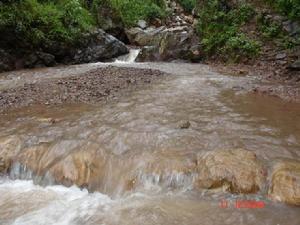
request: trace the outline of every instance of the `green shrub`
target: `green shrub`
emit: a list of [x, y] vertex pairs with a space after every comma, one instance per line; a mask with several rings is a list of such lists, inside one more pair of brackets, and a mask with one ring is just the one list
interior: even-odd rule
[[252, 40], [249, 38], [243, 33], [236, 33], [238, 34], [232, 36], [227, 39], [224, 46], [221, 50], [224, 54], [229, 54], [229, 57], [235, 61], [237, 61], [242, 57], [252, 57], [256, 56], [259, 52], [259, 45], [256, 41]]
[[6, 42], [3, 44], [14, 45], [21, 43], [29, 45], [33, 47], [37, 47], [48, 42], [54, 41], [69, 42], [73, 42], [84, 32], [88, 31], [93, 25], [93, 20], [89, 12], [80, 5], [79, 1], [75, 0], [47, 1], [27, 0], [20, 1], [12, 1], [9, 3], [2, 4], [0, 8], [0, 31], [2, 34], [6, 34], [6, 38], [3, 36], [2, 41]]
[[259, 31], [261, 32], [263, 37], [269, 39], [275, 38], [281, 35], [282, 35], [282, 26], [277, 23], [265, 17], [266, 16], [262, 14], [257, 17], [257, 22]]
[[260, 32], [263, 39], [272, 42], [277, 46], [282, 48], [283, 49], [291, 49], [298, 45], [299, 47], [300, 42], [299, 38], [291, 36], [285, 31], [283, 30], [282, 25], [277, 22], [272, 20], [272, 18], [269, 18], [262, 14], [257, 17], [257, 23], [259, 32]]
[[255, 12], [251, 6], [246, 4], [239, 5], [234, 8], [224, 7], [224, 1], [216, 0], [207, 0], [204, 4], [200, 13], [198, 32], [200, 36], [204, 50], [209, 55], [214, 55], [214, 54], [226, 56], [226, 60], [238, 60], [242, 57], [253, 57], [259, 53], [259, 44], [254, 40], [252, 40], [246, 36], [246, 34], [242, 33], [240, 27], [254, 16]]
[[296, 20], [300, 20], [300, 1], [298, 0], [266, 0], [266, 1], [281, 13], [286, 16], [287, 16], [291, 19]]
[[178, 0], [179, 4], [184, 8], [184, 10], [188, 12], [193, 12], [191, 11], [195, 8], [196, 4], [196, 1], [198, 0]]
[[137, 21], [142, 19], [148, 21], [154, 18], [162, 18], [166, 16], [164, 0], [142, 0], [144, 1], [138, 0], [96, 0], [93, 5], [95, 11], [104, 7], [108, 8], [118, 16], [125, 26], [129, 27], [135, 25]]

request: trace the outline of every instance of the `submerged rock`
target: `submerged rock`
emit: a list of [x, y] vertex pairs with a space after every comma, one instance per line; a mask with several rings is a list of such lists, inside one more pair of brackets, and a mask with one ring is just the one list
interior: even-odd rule
[[[232, 193], [254, 193], [265, 190], [266, 184], [267, 171], [255, 153], [242, 149], [222, 150], [212, 151], [196, 156], [196, 154], [186, 155], [178, 154], [174, 151], [169, 151], [144, 154], [118, 156], [104, 150], [96, 143], [73, 140], [64, 140], [54, 143], [40, 143], [23, 149], [19, 136], [12, 136], [0, 138], [0, 173], [7, 173], [15, 162], [23, 170], [13, 171], [15, 179], [22, 178], [22, 173], [29, 171], [34, 176], [30, 178], [38, 177], [45, 184], [57, 183], [67, 186], [75, 185], [86, 188], [91, 191], [118, 192], [131, 191], [137, 188], [144, 188], [149, 182], [164, 188], [181, 188], [192, 187], [196, 189], [208, 189], [214, 191], [228, 191]], [[285, 160], [275, 164], [270, 180], [268, 194], [271, 199], [295, 205], [300, 205], [300, 161]], [[114, 168], [114, 164], [119, 166]]]
[[300, 206], [300, 161], [292, 160], [285, 160], [275, 164], [271, 178], [271, 184], [269, 190], [269, 197], [274, 200], [283, 202], [295, 205]]
[[[214, 151], [202, 155], [197, 159], [196, 155], [185, 155], [177, 154], [173, 151], [154, 154], [143, 154], [131, 156], [115, 156], [100, 148], [98, 144], [92, 143], [78, 142], [74, 140], [72, 141], [63, 141], [56, 143], [44, 143], [23, 149], [21, 153], [14, 158], [14, 162], [32, 173], [34, 177], [38, 177], [45, 184], [59, 183], [68, 186], [75, 185], [86, 188], [91, 191], [109, 192], [107, 193], [130, 191], [137, 188], [142, 188], [150, 182], [154, 185], [159, 185], [163, 188], [185, 188], [193, 186], [194, 188], [220, 190], [225, 187], [227, 192], [236, 193], [255, 193], [262, 189], [265, 183], [266, 172], [254, 153], [242, 149]], [[23, 170], [16, 174], [15, 173], [14, 178], [22, 177], [22, 173], [27, 172]], [[3, 164], [0, 160], [0, 167]], [[111, 166], [119, 165], [115, 168]]]
[[241, 149], [235, 149], [233, 150], [228, 150], [216, 151], [208, 152], [197, 161], [197, 168], [199, 176], [198, 180], [198, 184], [200, 188], [210, 189], [219, 188], [223, 186], [228, 186], [228, 190], [233, 193], [255, 193], [262, 189], [265, 181], [266, 172], [261, 163], [253, 152]]
[[180, 129], [188, 129], [191, 125], [192, 124], [188, 121], [181, 121], [178, 126], [179, 126]]

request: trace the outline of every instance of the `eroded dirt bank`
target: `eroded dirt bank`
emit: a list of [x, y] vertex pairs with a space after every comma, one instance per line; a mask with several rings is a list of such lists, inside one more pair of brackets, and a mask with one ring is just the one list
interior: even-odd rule
[[300, 71], [293, 71], [288, 69], [284, 66], [273, 63], [259, 61], [252, 64], [226, 64], [218, 62], [208, 62], [208, 63], [214, 71], [225, 74], [239, 76], [251, 76], [255, 77], [259, 82], [249, 89], [249, 91], [255, 94], [260, 95], [270, 96], [282, 99], [289, 102], [295, 102], [300, 103]]
[[145, 69], [123, 68], [109, 66], [107, 67], [93, 69], [82, 74], [73, 75], [68, 77], [63, 77], [51, 79], [44, 79], [36, 81], [33, 79], [20, 85], [6, 89], [0, 89], [0, 112], [8, 109], [28, 106], [33, 104], [52, 105], [67, 103], [98, 103], [109, 99], [113, 99], [123, 94], [126, 89], [133, 89], [148, 84], [165, 75], [164, 73], [157, 70]]

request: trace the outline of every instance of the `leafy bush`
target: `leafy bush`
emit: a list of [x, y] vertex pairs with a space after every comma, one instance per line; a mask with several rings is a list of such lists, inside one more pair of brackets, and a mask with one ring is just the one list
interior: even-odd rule
[[179, 4], [188, 12], [193, 12], [191, 11], [195, 8], [196, 4], [196, 1], [198, 0], [178, 0]]
[[268, 3], [272, 5], [276, 9], [283, 14], [287, 16], [291, 19], [298, 20], [300, 20], [300, 1], [298, 0], [266, 0]]
[[0, 5], [0, 32], [7, 35], [2, 38], [2, 44], [13, 46], [19, 43], [30, 45], [33, 47], [38, 47], [43, 44], [53, 41], [72, 42], [76, 40], [82, 33], [88, 31], [93, 25], [93, 19], [87, 10], [82, 7], [78, 0], [45, 1], [31, 0], [25, 0], [21, 1], [10, 1], [7, 3]]
[[300, 39], [295, 36], [296, 37], [291, 36], [285, 31], [283, 30], [282, 25], [263, 14], [262, 14], [257, 17], [258, 30], [260, 31], [261, 35], [265, 40], [273, 42], [276, 45], [284, 49], [291, 49], [300, 44]]
[[259, 53], [259, 44], [255, 41], [248, 38], [245, 34], [241, 32], [240, 27], [254, 16], [255, 12], [251, 6], [244, 4], [236, 6], [236, 8], [229, 8], [224, 5], [224, 1], [216, 0], [207, 0], [204, 4], [200, 13], [198, 32], [202, 40], [202, 44], [205, 52], [209, 55], [217, 54], [221, 55], [225, 55], [236, 61], [243, 57], [253, 57]]
[[166, 14], [165, 9], [165, 5], [164, 0], [143, 0], [145, 1], [137, 0], [96, 0], [93, 6], [96, 10], [104, 7], [109, 8], [118, 15], [125, 26], [131, 26], [135, 25], [138, 20], [142, 19], [148, 21], [154, 18], [163, 18]]
[[262, 14], [257, 17], [257, 22], [259, 30], [264, 38], [271, 39], [280, 36], [282, 33], [282, 26], [277, 23], [265, 17], [266, 16]]

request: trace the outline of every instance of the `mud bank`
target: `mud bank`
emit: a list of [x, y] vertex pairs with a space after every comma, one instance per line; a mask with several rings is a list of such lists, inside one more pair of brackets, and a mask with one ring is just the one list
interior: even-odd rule
[[280, 67], [277, 65], [270, 65], [266, 63], [258, 62], [252, 65], [242, 64], [226, 64], [218, 62], [208, 62], [212, 70], [224, 74], [238, 76], [250, 76], [255, 77], [259, 82], [254, 85], [249, 89], [248, 87], [249, 92], [259, 95], [271, 96], [282, 99], [286, 101], [291, 102], [300, 103], [300, 71], [291, 71], [284, 67]]
[[33, 82], [27, 82], [17, 87], [13, 87], [6, 89], [0, 91], [0, 112], [5, 110], [27, 106], [35, 104], [50, 105], [55, 105], [67, 103], [83, 103], [92, 104], [116, 98], [121, 95], [123, 95], [126, 90], [137, 88], [150, 83], [157, 79], [162, 77], [166, 74], [157, 70], [128, 68], [121, 68], [110, 66], [103, 68], [98, 68], [84, 73], [71, 76], [52, 79], [45, 79]]

